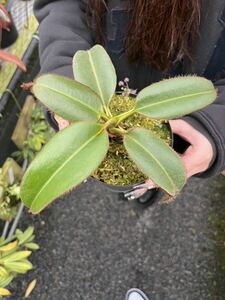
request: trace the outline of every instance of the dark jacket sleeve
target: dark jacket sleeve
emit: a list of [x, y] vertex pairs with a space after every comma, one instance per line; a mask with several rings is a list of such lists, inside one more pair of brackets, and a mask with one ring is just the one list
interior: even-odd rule
[[210, 141], [214, 144], [215, 150], [215, 155], [214, 160], [209, 169], [203, 173], [196, 175], [199, 177], [209, 177], [217, 175], [225, 169], [225, 79], [215, 82], [215, 87], [217, 88], [218, 96], [214, 103], [203, 109], [197, 112], [192, 113], [189, 117], [199, 122], [199, 125], [204, 127], [207, 131], [207, 132], [210, 137]]
[[[76, 51], [90, 49], [94, 42], [91, 31], [87, 23], [86, 5], [85, 0], [36, 0], [34, 6], [34, 13], [39, 22], [39, 35], [40, 39], [39, 46], [39, 53], [41, 69], [39, 73], [54, 73], [72, 78], [73, 78], [72, 65], [72, 59]], [[58, 130], [58, 125], [50, 111], [45, 111], [46, 118], [52, 127], [56, 130]]]
[[85, 0], [36, 0], [34, 6], [34, 12], [39, 22], [39, 31], [40, 41], [39, 50], [41, 69], [41, 73], [47, 73], [51, 72], [70, 77], [73, 78], [72, 67], [72, 58], [76, 51], [89, 49], [93, 44], [92, 34], [87, 24], [86, 15], [86, 7]]

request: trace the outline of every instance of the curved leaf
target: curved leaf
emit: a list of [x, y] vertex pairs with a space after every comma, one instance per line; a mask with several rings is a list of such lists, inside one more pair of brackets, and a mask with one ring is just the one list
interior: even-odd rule
[[67, 191], [80, 183], [90, 175], [98, 166], [104, 158], [108, 149], [108, 134], [103, 130], [102, 132], [102, 126], [98, 124], [88, 123], [77, 123], [72, 125], [55, 135], [37, 156], [31, 164], [26, 173], [23, 179], [21, 190], [21, 197], [26, 206], [30, 208], [33, 213], [38, 213], [55, 199]]
[[24, 63], [16, 56], [12, 54], [2, 50], [0, 50], [0, 60], [7, 61], [7, 62], [16, 64], [22, 71], [26, 72], [26, 67]]
[[167, 192], [172, 195], [176, 195], [177, 192], [181, 190], [185, 183], [185, 169], [182, 161], [176, 152], [174, 151], [165, 143], [159, 138], [149, 131], [145, 129], [141, 128], [136, 128], [129, 133], [125, 135], [124, 140], [124, 144], [126, 149], [132, 160], [136, 163], [138, 167], [141, 171], [155, 182], [158, 186], [162, 188]]
[[204, 78], [192, 76], [184, 76], [161, 81], [153, 84], [139, 92], [137, 98], [136, 111], [142, 114], [151, 118], [160, 119], [170, 119], [182, 116], [198, 110], [208, 105], [214, 101], [216, 97], [216, 91], [211, 81]]
[[11, 293], [8, 289], [2, 288], [0, 288], [0, 296], [7, 296], [11, 295]]
[[14, 278], [15, 274], [14, 276], [10, 275], [6, 276], [0, 277], [0, 285], [2, 288], [6, 287], [11, 283]]
[[19, 242], [16, 241], [9, 243], [4, 246], [0, 247], [0, 252], [7, 252], [12, 250], [16, 248], [18, 243]]
[[73, 70], [75, 79], [80, 82], [89, 87], [98, 94], [101, 99], [103, 105], [107, 106], [115, 92], [117, 81], [116, 77], [116, 73], [113, 65], [109, 56], [102, 46], [97, 45], [87, 51], [77, 51], [73, 59]]
[[24, 297], [25, 299], [29, 297], [34, 289], [37, 283], [37, 280], [35, 279], [31, 282], [30, 282], [26, 290]]
[[13, 273], [17, 273], [24, 274], [29, 270], [30, 270], [34, 267], [33, 266], [27, 259], [23, 259], [19, 261], [14, 261], [5, 263], [5, 266], [7, 270]]
[[32, 252], [30, 251], [19, 251], [15, 252], [6, 256], [2, 257], [0, 260], [1, 263], [5, 265], [9, 262], [19, 261], [20, 260], [26, 258], [30, 256]]
[[32, 90], [35, 96], [45, 105], [60, 116], [70, 121], [82, 121], [87, 120], [94, 121], [98, 120], [101, 109], [101, 103], [99, 97], [91, 90], [87, 87], [75, 81], [65, 77], [51, 74], [49, 74], [38, 77], [33, 86]]

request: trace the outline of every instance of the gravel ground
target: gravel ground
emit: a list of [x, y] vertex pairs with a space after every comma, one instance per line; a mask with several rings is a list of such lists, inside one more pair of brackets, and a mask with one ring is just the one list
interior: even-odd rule
[[225, 300], [225, 275], [222, 271], [222, 266], [225, 267], [225, 233], [220, 218], [225, 217], [225, 180], [222, 176], [211, 180], [204, 180], [192, 179], [178, 198], [171, 204], [160, 204], [143, 209], [139, 206], [119, 200], [115, 194], [108, 192], [101, 186], [91, 180], [81, 186], [73, 192], [49, 207], [41, 215], [33, 216], [26, 214], [20, 224], [21, 229], [25, 229], [27, 225], [34, 223], [36, 231], [36, 241], [41, 245], [41, 250], [33, 254], [31, 260], [36, 268], [27, 275], [16, 279], [11, 288], [13, 295], [10, 299], [17, 300], [22, 299], [26, 287], [31, 280], [37, 278], [37, 285], [30, 298], [32, 300], [123, 300], [127, 289], [134, 287], [142, 288], [149, 296], [151, 300]]

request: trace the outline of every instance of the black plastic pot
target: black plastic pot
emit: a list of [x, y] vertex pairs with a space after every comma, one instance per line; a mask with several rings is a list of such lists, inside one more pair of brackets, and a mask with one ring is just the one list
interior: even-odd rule
[[2, 49], [7, 48], [10, 46], [17, 40], [18, 36], [18, 32], [13, 21], [12, 20], [11, 26], [9, 31], [7, 30], [2, 29], [2, 38], [1, 47]]

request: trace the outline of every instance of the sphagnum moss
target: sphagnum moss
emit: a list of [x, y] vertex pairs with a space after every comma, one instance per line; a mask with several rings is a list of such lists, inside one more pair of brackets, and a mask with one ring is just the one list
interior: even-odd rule
[[[130, 159], [126, 150], [121, 140], [112, 137], [110, 140], [110, 146], [107, 154], [105, 158], [97, 170], [93, 173], [93, 177], [99, 180], [108, 184], [120, 186], [130, 185], [135, 184], [142, 182], [148, 178], [138, 169], [138, 168], [134, 162]], [[123, 129], [128, 130], [134, 127], [143, 127], [152, 131], [158, 136], [163, 139], [166, 143], [170, 144], [170, 133], [167, 125], [164, 120], [153, 120], [136, 113], [123, 121], [119, 124]], [[110, 110], [114, 117], [115, 116], [128, 111], [135, 107], [135, 98], [119, 95], [115, 95], [112, 100], [110, 104]]]

